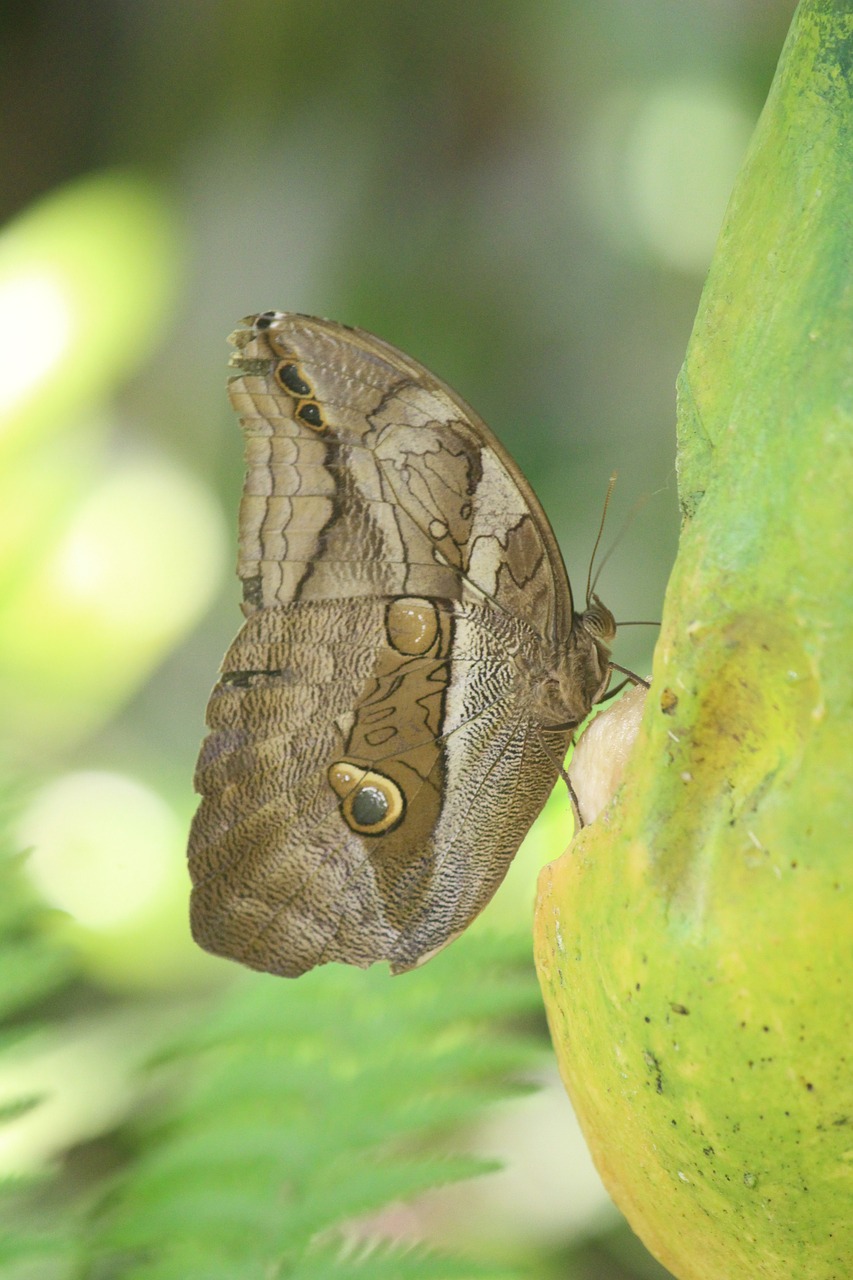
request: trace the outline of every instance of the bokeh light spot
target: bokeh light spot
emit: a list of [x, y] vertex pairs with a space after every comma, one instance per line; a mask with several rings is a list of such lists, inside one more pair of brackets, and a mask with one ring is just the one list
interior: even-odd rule
[[170, 868], [182, 845], [182, 828], [175, 814], [153, 790], [126, 776], [105, 772], [87, 771], [68, 774], [48, 784], [37, 794], [22, 818], [18, 834], [23, 846], [32, 849], [26, 866], [36, 887], [48, 903], [70, 914], [79, 924], [91, 929], [111, 929], [148, 911], [159, 896], [167, 890]]
[[113, 393], [122, 376], [139, 368], [162, 337], [180, 278], [182, 257], [177, 221], [164, 193], [147, 179], [126, 171], [90, 174], [52, 191], [24, 210], [0, 232], [0, 409], [3, 417], [2, 440], [4, 447], [60, 436], [70, 424]]
[[216, 500], [203, 481], [162, 456], [146, 455], [128, 460], [98, 481], [72, 513], [66, 527], [29, 561], [27, 576], [19, 575], [0, 608], [0, 691], [10, 721], [20, 725], [20, 743], [71, 742], [90, 732], [111, 715], [206, 610], [224, 574], [227, 560], [225, 524]]
[[0, 414], [6, 414], [24, 400], [61, 360], [69, 343], [71, 327], [71, 316], [66, 298], [58, 281], [48, 274], [32, 271], [0, 281]]
[[707, 269], [734, 181], [755, 121], [724, 89], [713, 85], [690, 84], [664, 86], [648, 100], [637, 117], [629, 160], [628, 179], [640, 232], [658, 256], [680, 270], [700, 272]]
[[51, 570], [51, 594], [77, 606], [85, 605], [108, 631], [126, 631], [140, 626], [148, 636], [171, 637], [203, 611], [220, 581], [225, 561], [225, 537], [222, 519], [205, 486], [193, 476], [164, 461], [150, 459], [126, 466], [106, 479], [79, 510], [57, 552]]
[[596, 222], [626, 247], [647, 250], [672, 269], [701, 275], [708, 267], [736, 175], [746, 150], [756, 120], [728, 87], [713, 81], [663, 83], [646, 92], [622, 91], [603, 102], [580, 155], [581, 184]]

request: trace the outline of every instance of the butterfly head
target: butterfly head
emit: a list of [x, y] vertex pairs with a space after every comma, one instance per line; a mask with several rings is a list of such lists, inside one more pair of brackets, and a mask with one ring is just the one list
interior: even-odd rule
[[613, 614], [593, 592], [584, 612], [577, 617], [578, 624], [593, 640], [599, 650], [604, 650], [608, 653], [616, 634], [616, 624]]
[[580, 632], [589, 639], [588, 661], [592, 682], [598, 681], [592, 701], [597, 701], [607, 690], [612, 669], [610, 659], [610, 650], [616, 635], [617, 628], [614, 616], [594, 592], [587, 599], [586, 608], [577, 619]]

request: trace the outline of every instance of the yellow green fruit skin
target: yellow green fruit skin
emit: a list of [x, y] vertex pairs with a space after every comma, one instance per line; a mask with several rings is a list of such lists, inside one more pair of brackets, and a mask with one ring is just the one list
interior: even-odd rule
[[667, 596], [651, 691], [634, 753], [614, 805], [540, 876], [536, 924], [537, 965], [560, 1069], [604, 1181], [638, 1235], [679, 1280], [847, 1280], [853, 1275], [853, 391], [853, 17], [848, 4], [802, 3], [728, 212], [679, 384], [679, 477], [686, 526]]

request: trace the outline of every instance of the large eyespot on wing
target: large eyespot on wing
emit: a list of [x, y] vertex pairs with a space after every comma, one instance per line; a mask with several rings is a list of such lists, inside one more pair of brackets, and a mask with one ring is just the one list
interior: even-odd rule
[[253, 614], [228, 653], [208, 710], [209, 735], [203, 747], [196, 781], [203, 798], [190, 837], [193, 934], [204, 948], [262, 970], [292, 977], [331, 960], [364, 966], [388, 958], [395, 972], [410, 968], [461, 931], [489, 900], [549, 790], [554, 772], [537, 755], [516, 687], [517, 623], [484, 607], [463, 607], [415, 598], [352, 601], [346, 616], [331, 602], [309, 602]]
[[414, 598], [353, 601], [346, 614], [332, 602], [310, 602], [252, 614], [228, 654], [208, 709], [209, 732], [200, 757], [195, 783], [203, 798], [191, 832], [192, 922], [195, 939], [208, 950], [290, 977], [331, 958], [363, 965], [388, 957], [403, 920], [430, 876], [431, 842], [443, 798], [443, 764], [439, 739], [450, 666], [452, 616], [435, 602]]
[[190, 830], [189, 863], [192, 882], [191, 921], [194, 938], [209, 951], [282, 976], [296, 976], [314, 966], [338, 927], [342, 900], [360, 925], [353, 931], [351, 963], [368, 964], [386, 954], [394, 935], [373, 913], [368, 885], [347, 886], [362, 857], [360, 842], [341, 822], [338, 799], [327, 778], [328, 763], [343, 756], [355, 699], [372, 678], [382, 628], [381, 609], [371, 600], [354, 601], [346, 618], [328, 602], [310, 602], [252, 613], [228, 653], [208, 707], [209, 735], [202, 748], [195, 783], [203, 798]]

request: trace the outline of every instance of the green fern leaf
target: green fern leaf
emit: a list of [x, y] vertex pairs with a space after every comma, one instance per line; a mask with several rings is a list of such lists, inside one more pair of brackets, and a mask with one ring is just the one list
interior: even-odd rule
[[149, 1119], [136, 1133], [137, 1154], [104, 1197], [90, 1228], [92, 1247], [111, 1273], [142, 1280], [309, 1277], [442, 1277], [509, 1276], [504, 1267], [436, 1256], [422, 1247], [401, 1251], [370, 1215], [430, 1189], [494, 1169], [493, 1162], [443, 1153], [437, 1142], [489, 1103], [519, 1090], [518, 1078], [538, 1060], [539, 1040], [521, 1029], [539, 1009], [531, 961], [513, 942], [477, 933], [419, 972], [404, 979], [331, 967], [290, 983], [255, 975], [238, 979], [214, 1009], [161, 1053], [152, 1068], [157, 1078], [184, 1081], [168, 1113]]

